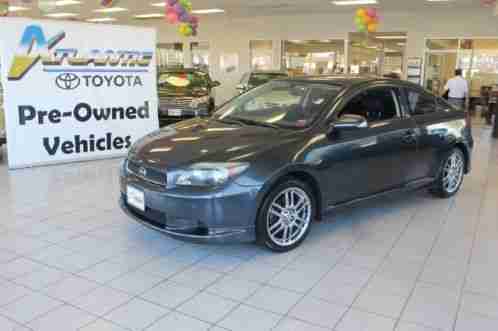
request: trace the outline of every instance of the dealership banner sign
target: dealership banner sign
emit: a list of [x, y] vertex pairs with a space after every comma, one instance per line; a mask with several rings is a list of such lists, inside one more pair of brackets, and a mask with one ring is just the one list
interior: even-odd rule
[[16, 168], [118, 156], [124, 155], [134, 141], [158, 128], [155, 50], [156, 46], [156, 35], [153, 29], [132, 27], [12, 18], [1, 18], [0, 23], [0, 60], [3, 84], [9, 167]]

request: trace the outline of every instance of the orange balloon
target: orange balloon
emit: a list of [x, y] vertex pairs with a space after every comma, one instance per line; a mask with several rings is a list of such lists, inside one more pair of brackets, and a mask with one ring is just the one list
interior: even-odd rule
[[363, 20], [364, 24], [367, 25], [371, 25], [369, 24], [374, 23], [371, 17], [367, 15], [363, 18]]
[[378, 24], [372, 23], [370, 25], [369, 23], [367, 27], [368, 31], [369, 32], [376, 32], [378, 28]]

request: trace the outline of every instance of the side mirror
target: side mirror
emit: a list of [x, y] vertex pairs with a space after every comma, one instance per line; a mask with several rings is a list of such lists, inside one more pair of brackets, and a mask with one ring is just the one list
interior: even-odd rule
[[218, 81], [213, 81], [211, 84], [212, 87], [218, 87], [222, 84]]
[[341, 117], [337, 120], [335, 122], [331, 123], [329, 133], [341, 131], [348, 131], [361, 129], [368, 128], [368, 124], [367, 120], [363, 116], [351, 114], [348, 114]]

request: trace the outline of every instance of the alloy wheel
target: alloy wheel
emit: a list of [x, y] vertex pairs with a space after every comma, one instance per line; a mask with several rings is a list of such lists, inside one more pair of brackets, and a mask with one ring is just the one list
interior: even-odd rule
[[447, 160], [444, 166], [443, 171], [443, 187], [446, 192], [451, 194], [455, 192], [459, 187], [462, 181], [464, 172], [464, 163], [463, 156], [459, 152], [454, 152]]
[[306, 232], [310, 224], [312, 215], [312, 203], [311, 199], [305, 191], [297, 187], [292, 187], [284, 190], [276, 196], [270, 205], [267, 217], [267, 232], [271, 240], [275, 243], [281, 246], [291, 246], [300, 240]]

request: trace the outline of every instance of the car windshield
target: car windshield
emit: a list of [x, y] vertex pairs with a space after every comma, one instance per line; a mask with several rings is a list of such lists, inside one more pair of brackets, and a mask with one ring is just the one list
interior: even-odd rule
[[280, 78], [285, 78], [288, 76], [282, 73], [253, 73], [250, 78], [249, 83], [249, 85], [255, 86], [259, 86], [272, 80]]
[[215, 119], [227, 121], [238, 121], [247, 124], [267, 126], [274, 126], [292, 128], [303, 128], [309, 126], [324, 109], [329, 102], [336, 97], [341, 88], [340, 86], [287, 81], [273, 81], [238, 97], [227, 103], [216, 112]]
[[160, 73], [158, 78], [158, 82], [159, 86], [167, 88], [202, 88], [207, 87], [209, 81], [207, 73], [199, 72], [167, 72], [165, 73]]

